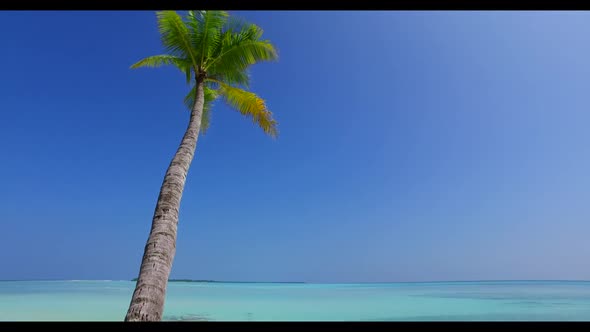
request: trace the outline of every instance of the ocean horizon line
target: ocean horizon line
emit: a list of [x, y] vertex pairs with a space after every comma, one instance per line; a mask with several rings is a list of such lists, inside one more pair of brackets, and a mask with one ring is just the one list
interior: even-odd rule
[[[387, 281], [369, 282], [365, 281], [347, 282], [319, 282], [297, 281], [237, 281], [217, 280], [195, 279], [170, 279], [169, 282], [174, 283], [184, 282], [189, 283], [229, 283], [252, 284], [323, 284], [416, 284], [439, 283], [469, 283], [504, 282], [590, 282], [590, 280], [582, 279], [493, 279], [471, 280], [442, 280], [420, 281]], [[135, 282], [136, 278], [132, 279], [0, 279], [0, 282], [24, 282], [47, 281], [66, 281], [71, 282], [98, 281], [111, 282], [116, 281]]]

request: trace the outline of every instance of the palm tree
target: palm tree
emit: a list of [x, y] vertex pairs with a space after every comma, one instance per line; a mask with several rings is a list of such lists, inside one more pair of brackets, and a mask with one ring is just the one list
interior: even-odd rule
[[220, 98], [243, 115], [249, 117], [267, 134], [273, 137], [277, 135], [277, 123], [261, 98], [247, 90], [249, 81], [248, 67], [258, 62], [276, 60], [278, 56], [276, 50], [269, 41], [261, 39], [262, 31], [258, 26], [237, 20], [223, 11], [190, 11], [183, 17], [174, 11], [161, 11], [156, 13], [161, 39], [167, 54], [151, 56], [137, 62], [130, 68], [157, 67], [164, 65], [173, 65], [185, 74], [190, 90], [184, 101], [190, 111], [190, 118], [188, 126], [180, 144], [165, 174], [153, 216], [151, 230], [145, 247], [138, 278], [125, 321], [159, 321], [162, 317], [167, 285], [175, 253], [179, 208], [186, 178], [196, 147], [199, 134], [208, 128], [212, 102]]

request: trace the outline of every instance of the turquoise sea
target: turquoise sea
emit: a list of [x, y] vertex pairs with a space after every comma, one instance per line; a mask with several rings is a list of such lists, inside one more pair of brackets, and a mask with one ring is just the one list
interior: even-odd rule
[[[169, 282], [164, 319], [172, 320], [253, 321], [526, 321], [534, 320], [551, 321], [590, 321], [590, 282], [582, 281], [496, 281], [488, 282], [373, 283], [355, 284], [254, 283]], [[0, 281], [0, 321], [122, 321], [125, 314], [135, 283], [130, 281], [102, 281], [71, 280], [67, 281]]]

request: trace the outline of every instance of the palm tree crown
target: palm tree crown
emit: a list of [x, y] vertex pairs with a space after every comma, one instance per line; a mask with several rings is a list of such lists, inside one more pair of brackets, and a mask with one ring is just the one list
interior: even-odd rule
[[259, 26], [230, 17], [226, 11], [190, 11], [183, 17], [174, 11], [159, 11], [157, 15], [158, 25], [163, 45], [168, 54], [150, 56], [139, 61], [130, 68], [157, 67], [164, 65], [174, 65], [186, 75], [186, 81], [191, 87], [184, 101], [189, 110], [195, 105], [196, 83], [203, 82], [205, 105], [203, 109], [200, 131], [205, 132], [209, 126], [211, 103], [220, 97], [228, 104], [244, 115], [251, 118], [263, 131], [273, 137], [277, 136], [277, 124], [262, 98], [247, 90], [249, 86], [248, 67], [258, 62], [276, 60], [279, 56], [270, 41], [261, 39], [263, 31]]

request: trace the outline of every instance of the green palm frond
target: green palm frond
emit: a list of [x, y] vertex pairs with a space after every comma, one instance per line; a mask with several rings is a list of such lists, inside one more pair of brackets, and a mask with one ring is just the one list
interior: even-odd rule
[[195, 99], [196, 91], [195, 87], [193, 86], [189, 91], [187, 95], [186, 95], [184, 99], [184, 103], [187, 109], [190, 111], [193, 109], [195, 103]]
[[162, 42], [167, 51], [174, 55], [191, 59], [192, 65], [197, 68], [196, 54], [193, 47], [192, 47], [188, 28], [181, 16], [174, 11], [160, 11], [156, 13], [158, 21], [158, 24]]
[[224, 11], [193, 11], [188, 12], [186, 23], [190, 27], [189, 32], [190, 38], [193, 48], [198, 51], [199, 60], [198, 64], [202, 65], [209, 56], [210, 56], [214, 49], [218, 48], [221, 43], [222, 33], [222, 29], [227, 21], [228, 13]]
[[186, 83], [189, 84], [192, 82], [193, 72], [190, 67], [188, 69], [184, 71], [186, 79]]
[[273, 45], [268, 41], [259, 39], [262, 35], [262, 30], [254, 24], [243, 28], [239, 33], [225, 32], [231, 37], [223, 38], [224, 44], [219, 55], [208, 60], [205, 67], [208, 71], [214, 73], [239, 70], [245, 70], [249, 66], [258, 62], [265, 61], [272, 61], [278, 59], [278, 55]]
[[210, 122], [211, 106], [210, 104], [205, 104], [202, 115], [200, 132], [204, 135], [205, 135], [208, 130], [210, 126]]
[[235, 16], [228, 16], [226, 21], [224, 25], [221, 30], [221, 34], [219, 39], [220, 43], [216, 43], [215, 47], [211, 51], [207, 60], [209, 61], [218, 57], [222, 53], [225, 48], [232, 43], [232, 40], [236, 34], [245, 29], [246, 26], [251, 25], [242, 18]]
[[278, 133], [276, 120], [273, 119], [272, 114], [267, 108], [264, 100], [255, 94], [251, 92], [225, 84], [226, 83], [218, 82], [219, 86], [219, 93], [227, 103], [241, 113], [241, 114], [252, 118], [253, 122], [259, 126], [264, 132], [272, 137], [277, 137]]
[[223, 50], [224, 45], [226, 45], [230, 42], [231, 38], [231, 34], [224, 30], [226, 29], [224, 26], [223, 30], [219, 30], [219, 34], [215, 40], [215, 42], [209, 49], [209, 51], [205, 60], [204, 67], [206, 67], [206, 63], [210, 61], [210, 59], [217, 57]]
[[130, 67], [133, 69], [144, 67], [159, 67], [165, 65], [174, 65], [180, 68], [184, 68], [191, 65], [183, 59], [176, 56], [168, 55], [153, 55], [155, 56], [150, 56], [143, 59], [137, 62]]
[[135, 69], [143, 67], [149, 67], [153, 68], [158, 67], [165, 65], [172, 65], [176, 67], [183, 72], [186, 76], [187, 83], [190, 83], [192, 77], [192, 73], [190, 60], [185, 59], [170, 55], [156, 55], [154, 56], [147, 57], [133, 64], [130, 68]]
[[240, 72], [246, 70], [249, 66], [262, 61], [272, 61], [277, 59], [276, 51], [270, 42], [258, 41], [247, 41], [239, 45], [236, 45], [222, 54], [218, 59], [211, 62], [207, 70], [211, 75]]

